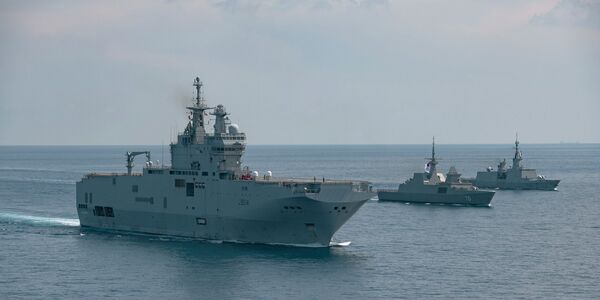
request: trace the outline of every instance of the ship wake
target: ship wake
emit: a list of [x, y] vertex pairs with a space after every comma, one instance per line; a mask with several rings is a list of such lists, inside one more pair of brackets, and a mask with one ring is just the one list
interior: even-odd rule
[[12, 213], [0, 213], [0, 223], [11, 224], [27, 224], [35, 226], [56, 226], [77, 227], [81, 225], [78, 219], [65, 218], [49, 217], [43, 217], [39, 216], [27, 215]]

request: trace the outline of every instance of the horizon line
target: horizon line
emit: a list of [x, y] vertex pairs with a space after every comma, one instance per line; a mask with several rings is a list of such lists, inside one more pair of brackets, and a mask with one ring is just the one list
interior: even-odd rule
[[[432, 145], [429, 143], [384, 143], [362, 144], [354, 144], [348, 143], [350, 144], [247, 144], [245, 145], [260, 146], [413, 146]], [[0, 147], [17, 147], [24, 146], [39, 147], [46, 146], [50, 147], [71, 146], [97, 147], [108, 146], [164, 146], [172, 144], [171, 143], [167, 144], [0, 144]], [[550, 143], [525, 143], [525, 145], [598, 145], [600, 142], [552, 142]], [[508, 145], [512, 145], [515, 143], [436, 143], [436, 145]]]

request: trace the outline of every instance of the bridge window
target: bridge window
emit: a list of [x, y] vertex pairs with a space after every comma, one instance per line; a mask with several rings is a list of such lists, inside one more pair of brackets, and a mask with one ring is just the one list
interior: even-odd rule
[[137, 193], [139, 189], [138, 186], [139, 185], [132, 185], [132, 191], [133, 193]]
[[442, 193], [443, 194], [447, 193], [447, 187], [441, 187], [439, 188], [438, 189], [438, 193]]

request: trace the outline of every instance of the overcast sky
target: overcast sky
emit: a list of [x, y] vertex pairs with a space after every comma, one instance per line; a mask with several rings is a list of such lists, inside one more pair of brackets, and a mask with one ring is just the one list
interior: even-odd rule
[[184, 128], [187, 119], [184, 107], [193, 96], [193, 78], [198, 75], [203, 81], [208, 105], [224, 104], [233, 119], [248, 136], [249, 144], [404, 144], [429, 143], [433, 134], [440, 143], [511, 143], [517, 130], [523, 143], [600, 142], [600, 0], [481, 1], [289, 0], [252, 1], [245, 0], [181, 1], [0, 1], [0, 144], [168, 144], [175, 132]]

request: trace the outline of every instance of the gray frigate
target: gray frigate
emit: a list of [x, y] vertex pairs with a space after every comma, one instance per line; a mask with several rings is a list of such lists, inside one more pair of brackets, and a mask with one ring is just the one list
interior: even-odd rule
[[[277, 178], [269, 170], [262, 176], [246, 167], [242, 167], [242, 158], [246, 145], [246, 136], [236, 124], [232, 124], [224, 106], [208, 107], [202, 94], [202, 84], [197, 77], [194, 82], [196, 93], [193, 105], [186, 108], [192, 113], [185, 129], [170, 146], [171, 166], [162, 166], [152, 162], [149, 151], [127, 152], [127, 173], [90, 173], [76, 183], [76, 205], [81, 226], [90, 228], [185, 237], [222, 241], [309, 246], [330, 246], [333, 234], [373, 195], [369, 181], [355, 181]], [[136, 155], [145, 155], [147, 160], [141, 174], [132, 172], [133, 160]], [[205, 117], [209, 110], [214, 117], [214, 129], [212, 133], [206, 131]]]
[[521, 164], [522, 159], [523, 161], [522, 153], [519, 148], [518, 135], [515, 141], [515, 153], [513, 159], [513, 167], [507, 168], [505, 159], [499, 163], [497, 171], [495, 171], [489, 166], [486, 171], [478, 172], [473, 184], [478, 187], [483, 188], [493, 188], [519, 190], [556, 190], [560, 180], [547, 179], [542, 175], [538, 175], [536, 169], [526, 169]]
[[432, 155], [428, 162], [424, 173], [414, 173], [413, 178], [408, 179], [405, 183], [400, 184], [396, 190], [378, 190], [378, 197], [380, 201], [394, 201], [410, 203], [451, 204], [474, 206], [490, 206], [490, 203], [495, 193], [492, 191], [483, 191], [469, 183], [462, 181], [461, 176], [453, 165], [445, 177], [443, 173], [438, 173], [437, 168], [438, 163], [435, 156], [435, 139], [432, 145]]

